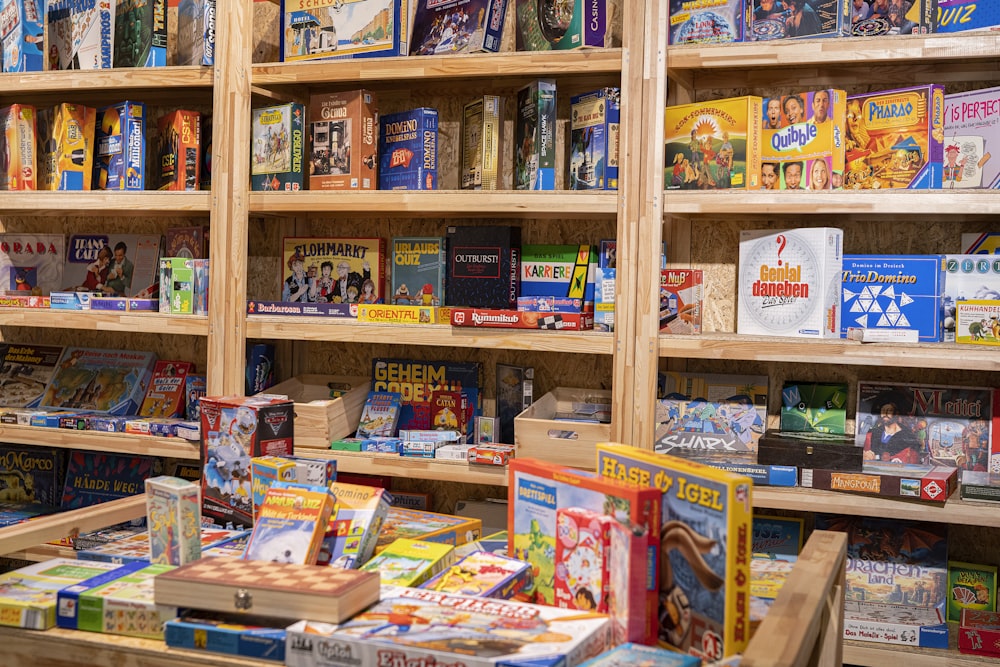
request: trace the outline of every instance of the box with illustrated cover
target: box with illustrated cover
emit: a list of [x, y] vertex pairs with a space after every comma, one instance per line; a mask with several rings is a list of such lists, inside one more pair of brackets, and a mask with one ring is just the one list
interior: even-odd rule
[[375, 190], [378, 186], [377, 170], [378, 164], [378, 102], [372, 90], [359, 90], [312, 95], [308, 107], [308, 153], [310, 157], [308, 186], [310, 190]]
[[938, 13], [933, 32], [938, 33], [966, 32], [976, 30], [991, 30], [1000, 27], [1000, 7], [990, 3], [984, 3], [973, 0], [937, 0]]
[[421, 107], [407, 111], [385, 115], [380, 118], [378, 186], [379, 190], [436, 190], [438, 186], [438, 110], [433, 108]]
[[[996, 87], [944, 95], [944, 138], [942, 178], [942, 187], [946, 189], [961, 189], [974, 188], [995, 189], [1000, 188], [1000, 161], [992, 158], [1000, 148], [1000, 109], [997, 104], [1000, 97], [1000, 88]], [[966, 250], [967, 246], [963, 241], [963, 252], [976, 252]], [[984, 11], [986, 6], [979, 2], [980, 11]], [[1000, 23], [1000, 13], [996, 13], [997, 19]]]
[[330, 59], [403, 56], [408, 53], [410, 6], [411, 0], [308, 0], [282, 0], [279, 51], [284, 62]]
[[157, 168], [155, 188], [159, 190], [172, 190], [189, 191], [198, 190], [200, 185], [201, 147], [201, 113], [194, 111], [179, 109], [160, 117], [157, 123], [159, 134], [157, 149]]
[[164, 67], [167, 63], [167, 10], [168, 0], [116, 0], [114, 36], [113, 67]]
[[382, 585], [419, 586], [432, 577], [437, 575], [454, 561], [453, 545], [402, 538], [397, 538], [387, 545], [377, 554], [360, 568], [363, 571], [379, 573]]
[[56, 70], [109, 69], [113, 67], [113, 59], [116, 5], [115, 0], [57, 0], [49, 5], [47, 13], [48, 39], [47, 69]]
[[[953, 342], [961, 335], [966, 343], [969, 337], [976, 338], [967, 326], [962, 329], [957, 329], [957, 310], [959, 301], [970, 301], [993, 300], [1000, 298], [1000, 257], [987, 254], [965, 254], [955, 255], [949, 254], [943, 256], [944, 287], [943, 292], [944, 328], [944, 342]], [[979, 333], [991, 333], [987, 330]], [[967, 317], [967, 324], [972, 322]]]
[[142, 102], [125, 101], [99, 110], [96, 118], [95, 131], [95, 152], [93, 161], [94, 169], [92, 187], [98, 190], [143, 190], [145, 186], [146, 160], [146, 108]]
[[45, 630], [56, 626], [57, 593], [64, 588], [117, 568], [119, 564], [92, 562], [81, 562], [74, 559], [55, 558], [0, 575], [0, 625], [40, 630]]
[[336, 481], [330, 487], [337, 499], [336, 510], [330, 520], [317, 563], [343, 569], [356, 569], [368, 561], [375, 552], [375, 547], [390, 506], [391, 496], [385, 489]]
[[177, 5], [177, 46], [176, 65], [196, 65], [211, 66], [215, 64], [214, 51], [215, 46], [216, 0], [180, 0]]
[[62, 290], [66, 240], [63, 234], [0, 233], [0, 293], [12, 295], [49, 295], [52, 291]]
[[479, 597], [510, 599], [527, 586], [532, 579], [531, 568], [529, 563], [479, 549], [459, 558], [457, 548], [455, 554], [458, 561], [420, 586], [423, 588], [439, 592], [472, 595]]
[[601, 240], [594, 289], [595, 302], [594, 315], [594, 329], [598, 331], [614, 332], [616, 291], [616, 240], [612, 239]]
[[463, 108], [460, 173], [460, 189], [495, 190], [500, 189], [500, 181], [503, 171], [502, 167], [503, 119], [504, 98], [496, 95], [486, 95], [466, 104]]
[[426, 55], [483, 52], [498, 52], [500, 48], [508, 0], [413, 0], [414, 10], [409, 46], [409, 55]]
[[0, 5], [0, 72], [25, 72], [42, 71], [45, 67], [46, 56], [43, 39], [46, 6], [44, 0], [5, 0]]
[[979, 611], [994, 612], [996, 607], [997, 566], [961, 562], [948, 560], [948, 585], [947, 606], [949, 622], [960, 622], [963, 613], [966, 609]]
[[287, 619], [255, 617], [231, 614], [216, 614], [200, 611], [188, 611], [179, 617], [167, 621], [164, 627], [164, 639], [168, 647], [227, 654], [283, 663], [285, 656], [285, 627], [288, 623]]
[[156, 358], [153, 352], [118, 349], [114, 350], [72, 347], [67, 347], [60, 358], [57, 369], [46, 389], [40, 407], [95, 411], [117, 415], [131, 415], [136, 414], [148, 388]]
[[159, 271], [159, 261], [162, 239], [158, 234], [143, 235], [135, 234], [97, 234], [72, 234], [67, 241], [63, 277], [63, 282], [67, 291], [83, 291], [100, 292], [107, 296], [135, 298], [154, 298], [158, 295]]
[[150, 552], [148, 560], [152, 563], [161, 563], [177, 566], [185, 564], [201, 557], [202, 544], [201, 539], [200, 487], [197, 483], [170, 476], [160, 476], [146, 479], [145, 485]]
[[515, 116], [514, 190], [555, 190], [556, 82], [551, 79], [539, 79], [520, 89], [517, 94]]
[[660, 271], [660, 330], [666, 333], [677, 334], [701, 334], [703, 302], [703, 274], [702, 270], [678, 269], [665, 269]]
[[38, 190], [57, 190], [86, 191], [91, 189], [95, 140], [96, 108], [75, 104], [63, 103], [55, 106], [39, 108], [37, 114], [38, 162]]
[[252, 109], [251, 166], [251, 191], [298, 191], [304, 189], [305, 159], [306, 153], [305, 122], [306, 106], [295, 102], [284, 104]]
[[445, 289], [447, 260], [446, 239], [442, 237], [398, 237], [392, 239], [392, 252], [391, 289], [386, 301], [395, 305], [439, 306], [445, 303]]
[[[554, 299], [569, 299], [580, 300], [579, 311], [594, 311], [594, 283], [598, 259], [598, 247], [594, 245], [546, 245], [526, 244], [521, 246], [521, 272], [518, 310], [555, 310], [550, 302]], [[522, 307], [523, 297], [539, 297], [538, 301], [530, 307]]]
[[621, 3], [614, 0], [569, 0], [556, 7], [532, 0], [514, 0], [516, 15], [516, 50], [524, 51], [564, 50], [591, 47], [616, 47], [621, 45], [621, 18], [615, 15], [621, 13]]
[[797, 92], [765, 99], [761, 151], [761, 187], [768, 190], [823, 190], [843, 188], [844, 165], [843, 142], [845, 128], [847, 97], [845, 91], [836, 89]]
[[458, 546], [478, 539], [482, 532], [482, 520], [474, 518], [463, 517], [418, 510], [412, 510], [399, 507], [390, 507], [376, 542], [375, 552], [379, 553], [396, 539], [403, 538], [447, 544]]
[[0, 499], [4, 502], [35, 503], [57, 506], [61, 505], [66, 467], [66, 450], [3, 443], [0, 447]]
[[589, 93], [576, 95], [571, 98], [570, 120], [571, 124], [569, 167], [569, 190], [618, 190], [619, 155], [620, 87], [607, 87]]
[[37, 162], [36, 147], [37, 125], [36, 112], [33, 106], [17, 104], [0, 108], [0, 152], [5, 158], [0, 164], [0, 190], [35, 190], [37, 186]]
[[995, 658], [1000, 656], [1000, 616], [997, 612], [966, 609], [962, 611], [959, 631], [958, 644], [959, 652], [963, 654], [981, 655]]
[[664, 185], [666, 189], [756, 190], [761, 186], [762, 98], [754, 96], [741, 97], [667, 107], [665, 115], [665, 160]]
[[383, 238], [320, 237], [285, 237], [282, 246], [282, 263], [279, 278], [282, 282], [282, 302], [300, 302], [368, 304], [384, 303], [385, 292], [386, 244]]
[[[950, 0], [912, 0], [912, 2], [898, 3], [889, 3], [877, 11], [873, 4], [870, 15], [853, 20], [849, 35], [867, 37], [934, 33], [938, 15], [938, 5], [940, 1], [948, 2]], [[855, 13], [852, 5], [852, 19]]]
[[956, 342], [966, 344], [988, 345], [993, 346], [1000, 345], [1000, 300], [994, 299], [975, 299], [958, 301], [956, 311]]
[[747, 3], [743, 0], [705, 0], [701, 2], [690, 2], [683, 0], [669, 0], [669, 11], [668, 43], [672, 45], [703, 43], [727, 43], [743, 41], [749, 19]]
[[273, 482], [266, 492], [259, 508], [255, 508], [253, 530], [244, 555], [245, 560], [266, 561], [312, 565], [316, 563], [323, 540], [326, 527], [335, 508], [336, 499], [327, 485], [309, 485], [278, 480]]

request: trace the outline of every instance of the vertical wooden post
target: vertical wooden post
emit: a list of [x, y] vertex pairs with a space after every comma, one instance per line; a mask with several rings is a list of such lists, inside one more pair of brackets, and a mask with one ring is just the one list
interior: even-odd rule
[[251, 60], [253, 3], [246, 0], [218, 0], [216, 14], [216, 40], [213, 103], [211, 238], [211, 276], [209, 298], [209, 329], [207, 359], [209, 369], [207, 390], [210, 395], [227, 394], [243, 394], [244, 389], [248, 214]]

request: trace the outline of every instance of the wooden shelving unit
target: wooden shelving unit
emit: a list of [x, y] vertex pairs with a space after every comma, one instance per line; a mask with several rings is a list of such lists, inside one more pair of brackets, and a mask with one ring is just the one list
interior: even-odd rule
[[0, 308], [0, 326], [36, 327], [129, 333], [147, 333], [181, 335], [207, 336], [209, 328], [207, 316], [192, 316], [170, 315], [148, 312], [82, 311], [22, 308]]
[[164, 457], [189, 460], [198, 460], [200, 456], [200, 444], [177, 437], [164, 437], [128, 434], [115, 432], [79, 431], [67, 429], [10, 425], [0, 425], [0, 442], [70, 449], [78, 449], [123, 454], [133, 454]]
[[54, 192], [34, 191], [32, 192], [0, 192], [0, 215], [29, 215], [43, 217], [64, 217], [78, 215], [121, 215], [140, 210], [146, 215], [176, 216], [181, 215], [208, 215], [210, 210], [211, 192], [146, 192], [124, 191]]

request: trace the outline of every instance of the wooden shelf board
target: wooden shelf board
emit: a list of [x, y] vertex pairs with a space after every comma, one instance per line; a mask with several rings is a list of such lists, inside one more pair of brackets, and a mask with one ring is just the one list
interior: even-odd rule
[[63, 558], [76, 559], [76, 550], [71, 547], [45, 543], [21, 550], [6, 554], [4, 555], [9, 558], [40, 562], [55, 558]]
[[108, 91], [117, 97], [151, 91], [161, 92], [165, 89], [181, 89], [212, 88], [214, 81], [214, 71], [212, 67], [190, 66], [175, 66], [166, 68], [121, 68], [101, 70], [72, 70], [0, 74], [0, 91], [16, 91], [18, 95], [49, 92], [66, 94], [70, 93]]
[[573, 332], [462, 328], [448, 325], [403, 325], [344, 322], [336, 318], [262, 315], [247, 316], [246, 331], [247, 338], [287, 340], [357, 342], [469, 348], [483, 348], [612, 355], [614, 347], [613, 334], [598, 332]]
[[43, 632], [0, 626], [0, 641], [4, 648], [4, 665], [50, 665], [88, 667], [261, 667], [267, 665], [281, 665], [272, 661], [237, 657], [203, 651], [191, 651], [169, 648], [162, 641], [55, 628]]
[[479, 80], [493, 78], [582, 75], [589, 76], [599, 73], [621, 73], [622, 49], [596, 49], [592, 50], [488, 53], [347, 60], [258, 64], [253, 66], [252, 79], [254, 86], [296, 85], [322, 83], [380, 83], [390, 81], [423, 81], [463, 78]]
[[158, 215], [181, 216], [188, 214], [208, 215], [211, 205], [211, 193], [207, 191], [175, 192], [143, 191], [97, 191], [81, 192], [59, 191], [0, 192], [0, 214], [69, 217], [80, 215], [124, 214], [135, 212], [147, 216]]
[[330, 217], [340, 214], [393, 215], [420, 217], [472, 218], [494, 216], [540, 218], [613, 218], [617, 212], [617, 192], [603, 193], [565, 191], [536, 192], [518, 191], [386, 191], [340, 192], [301, 191], [297, 192], [252, 192], [249, 196], [249, 212], [283, 215], [315, 214], [319, 216]]
[[758, 486], [753, 491], [754, 506], [758, 508], [783, 509], [805, 512], [817, 512], [897, 519], [905, 519], [989, 527], [994, 528], [1000, 527], [1000, 512], [993, 511], [992, 505], [960, 500], [957, 490], [950, 499], [942, 505], [916, 501], [901, 500], [869, 495], [791, 487], [787, 488]]
[[151, 312], [80, 311], [37, 308], [0, 308], [0, 326], [23, 326], [37, 328], [53, 328], [136, 333], [140, 332], [162, 334], [208, 336], [208, 316], [182, 315], [169, 315]]
[[83, 508], [41, 517], [14, 525], [0, 528], [0, 553], [9, 553], [29, 549], [47, 542], [100, 529], [144, 516], [146, 511], [146, 503], [144, 491], [135, 495]]
[[961, 369], [983, 371], [1000, 371], [1000, 357], [995, 349], [987, 346], [961, 345], [950, 343], [915, 343], [911, 344], [865, 343], [843, 339], [821, 339], [753, 336], [728, 333], [707, 333], [696, 336], [664, 335], [659, 336], [659, 356], [665, 358], [725, 359], [820, 364], [835, 364], [919, 368]]
[[70, 449], [75, 449], [123, 454], [157, 456], [197, 461], [200, 457], [200, 447], [198, 443], [175, 437], [162, 437], [92, 431], [79, 431], [67, 429], [9, 425], [4, 424], [0, 426], [0, 441], [4, 442]]
[[883, 37], [776, 41], [715, 45], [671, 46], [667, 52], [667, 70], [739, 69], [744, 70], [769, 67], [796, 68], [818, 66], [860, 64], [867, 67], [879, 63], [895, 64], [908, 59], [919, 62], [988, 59], [995, 59], [1000, 50], [1000, 34], [992, 32], [894, 36], [889, 40]]
[[668, 190], [664, 192], [664, 211], [666, 215], [691, 216], [732, 215], [824, 215], [892, 215], [951, 216], [994, 215], [1000, 206], [1000, 196], [989, 190], [944, 191], [938, 190], [898, 190], [864, 190], [776, 192], [772, 191], [690, 191]]
[[418, 479], [507, 486], [508, 478], [506, 467], [494, 466], [471, 466], [465, 462], [404, 457], [396, 455], [300, 448], [296, 454], [317, 458], [336, 460], [338, 471], [361, 474], [380, 474], [396, 477], [408, 477]]

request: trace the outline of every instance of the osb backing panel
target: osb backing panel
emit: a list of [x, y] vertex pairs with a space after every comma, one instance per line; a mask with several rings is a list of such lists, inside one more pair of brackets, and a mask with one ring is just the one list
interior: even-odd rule
[[205, 373], [207, 356], [207, 340], [204, 336], [170, 335], [143, 333], [128, 333], [66, 329], [49, 329], [41, 328], [0, 326], [0, 341], [22, 344], [74, 346], [107, 349], [127, 349], [141, 351], [154, 351], [159, 359], [165, 359], [194, 362], [199, 373]]

